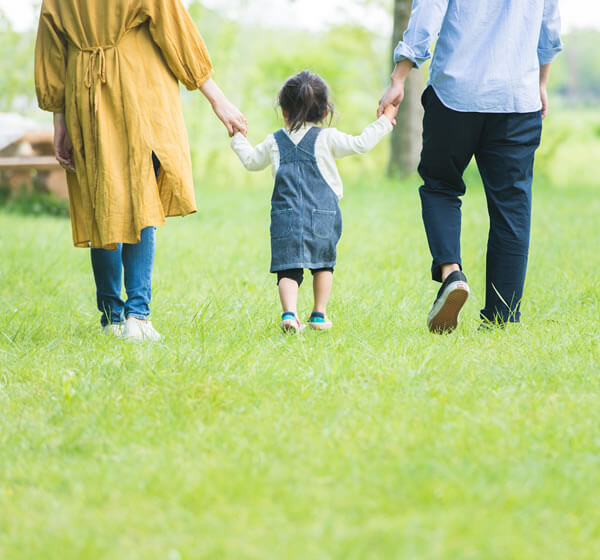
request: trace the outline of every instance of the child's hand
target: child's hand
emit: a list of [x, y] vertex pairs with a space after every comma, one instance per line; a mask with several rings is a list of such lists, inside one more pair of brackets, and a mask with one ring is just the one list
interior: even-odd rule
[[233, 129], [233, 135], [234, 135], [239, 132], [240, 133], [245, 137], [247, 137], [248, 130], [247, 125], [243, 128], [241, 128], [234, 126]]
[[393, 104], [390, 104], [385, 107], [383, 113], [394, 126], [397, 124], [396, 118], [398, 111], [398, 106]]

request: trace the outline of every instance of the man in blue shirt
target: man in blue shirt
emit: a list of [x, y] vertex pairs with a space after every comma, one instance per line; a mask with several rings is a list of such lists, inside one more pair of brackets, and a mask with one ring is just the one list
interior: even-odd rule
[[425, 110], [423, 124], [423, 148], [418, 169], [424, 183], [420, 190], [424, 225], [433, 259], [432, 278], [442, 284], [427, 321], [430, 331], [439, 333], [452, 331], [457, 326], [459, 313], [469, 294], [469, 288], [463, 271], [460, 252], [461, 200], [466, 188], [462, 175], [471, 158], [475, 157], [485, 189], [490, 220], [486, 268], [486, 299], [481, 314], [484, 324], [518, 322], [529, 248], [531, 205], [534, 154], [540, 142], [542, 121], [548, 110], [547, 84], [551, 62], [561, 49], [558, 0], [414, 0], [408, 28], [394, 52], [395, 67], [389, 87], [380, 101], [379, 114], [390, 104], [399, 105], [404, 97], [404, 82], [411, 68], [420, 66], [432, 56], [430, 50], [437, 37], [428, 84], [421, 100]]

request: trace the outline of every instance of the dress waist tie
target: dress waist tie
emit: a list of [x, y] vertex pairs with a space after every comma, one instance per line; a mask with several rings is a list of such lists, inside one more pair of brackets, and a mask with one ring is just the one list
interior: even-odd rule
[[93, 149], [85, 151], [86, 163], [86, 167], [88, 170], [88, 183], [91, 179], [91, 185], [92, 193], [91, 199], [94, 209], [96, 208], [99, 180], [98, 166], [99, 138], [98, 116], [101, 104], [101, 94], [102, 86], [107, 83], [106, 60], [106, 50], [116, 49], [116, 45], [88, 47], [79, 49], [87, 59], [85, 63], [84, 85], [89, 91], [90, 113], [91, 131], [94, 144]]

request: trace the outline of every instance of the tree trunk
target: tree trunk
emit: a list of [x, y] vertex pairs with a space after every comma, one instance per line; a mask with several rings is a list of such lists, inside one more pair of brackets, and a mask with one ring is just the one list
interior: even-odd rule
[[[421, 146], [422, 124], [423, 111], [420, 101], [424, 83], [424, 79], [422, 70], [413, 69], [406, 80], [404, 101], [400, 104], [397, 120], [398, 124], [394, 129], [392, 133], [390, 161], [388, 167], [388, 176], [406, 175], [415, 172], [419, 161]], [[412, 0], [394, 0], [394, 28], [392, 42], [392, 50], [396, 47], [407, 27], [412, 7]]]

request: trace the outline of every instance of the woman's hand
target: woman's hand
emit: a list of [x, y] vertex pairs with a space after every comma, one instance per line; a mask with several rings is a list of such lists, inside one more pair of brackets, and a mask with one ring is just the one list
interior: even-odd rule
[[227, 128], [230, 138], [237, 132], [241, 132], [245, 137], [247, 134], [247, 122], [244, 116], [237, 108], [237, 107], [224, 97], [224, 98], [213, 105], [214, 112]]
[[247, 133], [247, 122], [244, 116], [226, 97], [213, 79], [208, 79], [200, 88], [200, 90], [210, 103], [217, 117], [221, 120], [227, 129], [231, 138], [236, 132], [240, 132], [245, 136]]
[[66, 126], [65, 116], [64, 113], [54, 113], [54, 146], [56, 159], [65, 170], [75, 171], [74, 162], [73, 145]]

